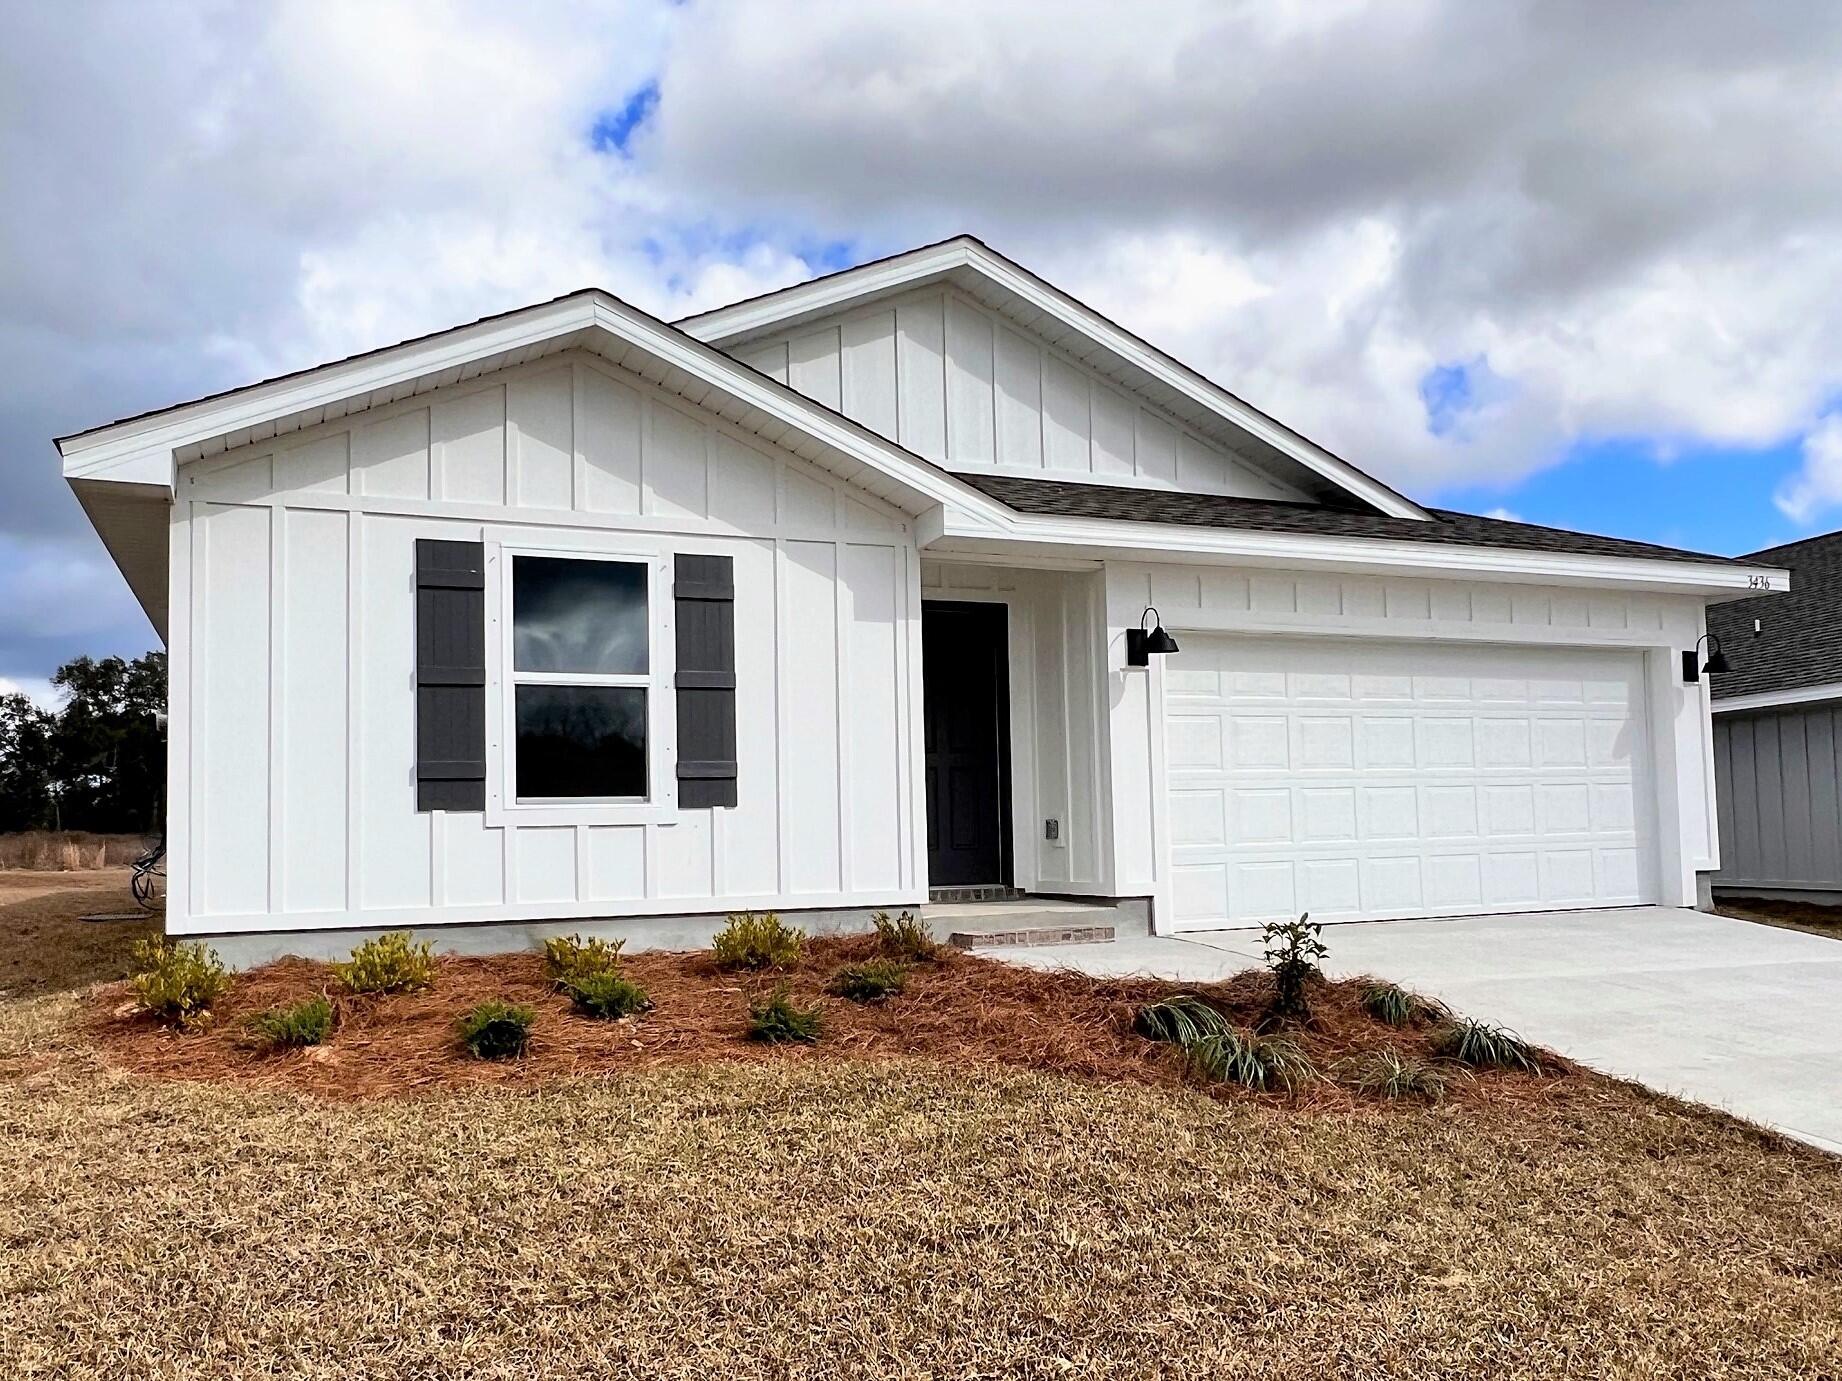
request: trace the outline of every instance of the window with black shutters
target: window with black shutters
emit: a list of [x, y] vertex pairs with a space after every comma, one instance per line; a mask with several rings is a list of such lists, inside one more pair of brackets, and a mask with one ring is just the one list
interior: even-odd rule
[[650, 795], [649, 738], [653, 721], [649, 565], [643, 561], [512, 552], [508, 576], [511, 586], [511, 656], [506, 691], [511, 701], [506, 796], [520, 804], [647, 801]]

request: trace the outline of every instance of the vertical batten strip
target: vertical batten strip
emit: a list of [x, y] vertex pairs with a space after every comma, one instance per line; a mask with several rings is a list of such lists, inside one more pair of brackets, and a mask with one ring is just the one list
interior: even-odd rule
[[346, 682], [347, 696], [346, 855], [347, 859], [346, 900], [347, 911], [354, 914], [362, 908], [363, 831], [362, 827], [363, 723], [362, 715], [363, 619], [363, 512], [352, 511], [347, 528], [347, 649]]
[[285, 833], [284, 758], [286, 749], [283, 692], [285, 673], [287, 542], [286, 506], [275, 502], [269, 509], [270, 528], [268, 661], [269, 681], [267, 701], [268, 811], [267, 908], [271, 915], [285, 911]]
[[851, 824], [854, 794], [851, 770], [851, 736], [849, 718], [851, 713], [849, 664], [852, 653], [852, 620], [854, 609], [850, 600], [846, 577], [846, 544], [840, 540], [833, 540], [833, 596], [835, 631], [834, 683], [837, 783], [839, 868], [838, 885], [841, 891], [848, 894], [853, 886]]

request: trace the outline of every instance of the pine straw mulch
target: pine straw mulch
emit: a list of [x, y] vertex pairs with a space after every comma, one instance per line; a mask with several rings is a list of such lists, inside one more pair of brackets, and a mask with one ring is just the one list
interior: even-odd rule
[[[916, 1055], [963, 1067], [1010, 1066], [1106, 1081], [1175, 1086], [1192, 1080], [1176, 1049], [1135, 1035], [1131, 1019], [1140, 1005], [1182, 992], [1199, 993], [1248, 1029], [1259, 1023], [1270, 1001], [1270, 975], [1253, 969], [1216, 984], [1187, 985], [1147, 978], [1099, 979], [1069, 971], [1031, 970], [951, 950], [909, 968], [905, 991], [877, 1004], [859, 1004], [825, 992], [839, 966], [879, 956], [876, 936], [811, 939], [802, 962], [787, 970], [755, 973], [719, 970], [709, 952], [634, 954], [623, 959], [622, 971], [645, 988], [655, 1007], [640, 1017], [611, 1023], [582, 1017], [551, 984], [539, 954], [441, 958], [430, 990], [386, 996], [342, 994], [327, 964], [290, 957], [237, 976], [205, 1032], [177, 1033], [134, 1011], [124, 983], [95, 989], [85, 1023], [114, 1062], [148, 1076], [290, 1088], [333, 1099], [364, 1099], [721, 1061], [870, 1060]], [[1291, 1097], [1314, 1106], [1350, 1106], [1359, 1096], [1333, 1079], [1348, 1059], [1388, 1047], [1414, 1059], [1432, 1060], [1428, 1027], [1391, 1028], [1365, 1014], [1359, 1002], [1363, 979], [1314, 984], [1310, 1026], [1285, 1030], [1324, 1075]], [[529, 1005], [538, 1014], [527, 1055], [515, 1061], [486, 1062], [471, 1057], [456, 1040], [456, 1022], [468, 1008], [492, 998]], [[265, 1051], [248, 1034], [248, 1019], [258, 1011], [325, 992], [335, 1004], [336, 1028], [326, 1045], [303, 1051]], [[798, 1004], [820, 1006], [823, 1034], [815, 1046], [771, 1046], [747, 1039], [747, 1004], [784, 984]], [[1549, 1078], [1495, 1072], [1451, 1081], [1452, 1098], [1546, 1098], [1581, 1073], [1558, 1056], [1546, 1056]]]

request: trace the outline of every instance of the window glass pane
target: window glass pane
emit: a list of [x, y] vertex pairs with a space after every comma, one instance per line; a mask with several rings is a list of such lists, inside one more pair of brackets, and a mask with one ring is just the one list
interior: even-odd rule
[[514, 668], [519, 671], [645, 675], [648, 667], [647, 570], [639, 563], [561, 558], [519, 556], [514, 558]]
[[646, 797], [646, 690], [640, 687], [518, 685], [515, 689], [516, 731], [516, 794], [520, 799], [570, 797]]

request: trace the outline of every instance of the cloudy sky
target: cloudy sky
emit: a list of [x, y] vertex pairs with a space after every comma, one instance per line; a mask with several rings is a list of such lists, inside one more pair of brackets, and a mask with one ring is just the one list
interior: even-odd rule
[[593, 284], [671, 317], [966, 229], [1360, 465], [1427, 501], [1735, 554], [1842, 523], [1842, 4], [1276, 2], [1114, 3], [622, 3], [618, 0], [199, 3], [0, 0], [0, 680], [34, 690], [71, 654], [144, 651], [155, 640], [59, 478], [52, 435]]

